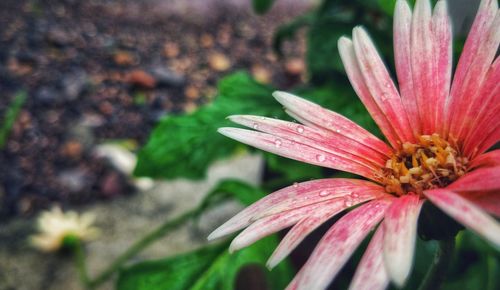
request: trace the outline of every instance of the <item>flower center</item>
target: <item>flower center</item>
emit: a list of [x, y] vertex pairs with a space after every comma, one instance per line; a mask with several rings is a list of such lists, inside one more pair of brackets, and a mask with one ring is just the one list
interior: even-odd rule
[[445, 187], [457, 179], [465, 173], [467, 168], [468, 159], [460, 154], [455, 142], [449, 142], [443, 139], [436, 133], [431, 135], [420, 135], [418, 144], [404, 143], [401, 150], [392, 155], [391, 159], [387, 160], [384, 170], [384, 178], [385, 188], [388, 193], [399, 195], [403, 195], [409, 193], [415, 193], [421, 195], [423, 191], [428, 189]]

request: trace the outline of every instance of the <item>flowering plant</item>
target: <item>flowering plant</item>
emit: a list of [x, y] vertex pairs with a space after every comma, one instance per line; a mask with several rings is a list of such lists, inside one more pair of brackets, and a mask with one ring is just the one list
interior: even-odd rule
[[494, 61], [500, 39], [497, 1], [483, 0], [480, 6], [451, 83], [451, 27], [445, 0], [438, 1], [433, 12], [428, 0], [417, 0], [413, 13], [405, 0], [397, 0], [394, 18], [394, 48], [399, 89], [395, 85], [365, 30], [360, 27], [354, 28], [352, 40], [346, 37], [339, 38], [338, 45], [343, 64], [355, 91], [387, 139], [387, 144], [343, 116], [288, 93], [276, 92], [273, 96], [298, 123], [250, 115], [237, 115], [228, 117], [234, 122], [253, 129], [221, 128], [220, 133], [236, 140], [279, 155], [304, 162], [357, 174], [369, 180], [331, 178], [298, 183], [273, 193], [245, 209], [212, 233], [208, 239], [214, 239], [245, 228], [232, 242], [230, 250], [234, 251], [249, 245], [263, 237], [293, 225], [269, 260], [267, 265], [272, 268], [285, 258], [304, 238], [323, 223], [347, 209], [358, 206], [344, 216], [328, 230], [306, 263], [286, 289], [325, 289], [358, 246], [373, 228], [377, 229], [351, 283], [351, 289], [384, 289], [391, 280], [398, 286], [403, 286], [411, 271], [419, 214], [424, 203], [430, 202], [458, 222], [480, 235], [496, 247], [500, 247], [500, 224], [489, 214], [500, 217], [500, 150], [485, 152], [500, 140], [500, 124], [498, 84], [500, 80], [498, 58]]

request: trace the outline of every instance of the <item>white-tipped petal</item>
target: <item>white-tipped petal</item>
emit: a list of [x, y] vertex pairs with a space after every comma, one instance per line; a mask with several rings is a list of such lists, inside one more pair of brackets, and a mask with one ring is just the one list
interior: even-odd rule
[[384, 232], [384, 256], [385, 266], [391, 279], [398, 287], [403, 287], [410, 273], [413, 263], [413, 258], [416, 239], [418, 217], [422, 204], [417, 195], [404, 195], [394, 200], [390, 207], [386, 211], [383, 222]]

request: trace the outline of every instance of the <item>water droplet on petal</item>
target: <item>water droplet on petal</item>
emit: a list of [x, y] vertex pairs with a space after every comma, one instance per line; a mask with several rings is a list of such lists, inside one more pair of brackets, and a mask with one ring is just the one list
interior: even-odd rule
[[320, 191], [319, 195], [323, 197], [329, 195], [330, 193], [330, 192], [326, 190], [321, 190], [323, 191]]
[[294, 182], [293, 185], [294, 188], [296, 188], [300, 185], [296, 182]]
[[385, 101], [389, 98], [389, 94], [385, 93], [384, 92], [381, 96], [381, 100], [384, 101]]
[[318, 162], [324, 162], [326, 159], [325, 155], [321, 154], [317, 154], [319, 155], [316, 155], [316, 158]]
[[336, 131], [335, 129], [336, 133], [340, 133], [341, 132], [340, 129], [336, 129]]
[[257, 130], [259, 126], [257, 123], [254, 123], [253, 125], [253, 129]]
[[298, 133], [303, 133], [304, 131], [304, 127], [302, 126], [297, 126], [296, 130], [297, 130]]
[[283, 142], [279, 139], [276, 139], [274, 143], [277, 148], [281, 147], [282, 143]]
[[352, 194], [351, 192], [351, 197], [354, 198], [358, 198], [359, 196], [359, 194], [355, 192], [353, 192]]
[[353, 205], [353, 202], [351, 198], [349, 197], [345, 197], [344, 200], [344, 205], [347, 207], [349, 207]]
[[390, 83], [386, 82], [388, 83], [385, 83], [385, 87], [390, 88], [391, 87]]

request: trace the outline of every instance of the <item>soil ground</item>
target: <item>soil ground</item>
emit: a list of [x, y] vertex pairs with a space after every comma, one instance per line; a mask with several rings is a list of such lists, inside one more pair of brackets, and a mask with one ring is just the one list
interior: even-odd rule
[[161, 0], [123, 1], [97, 0], [88, 1], [66, 0], [1, 0], [0, 6], [0, 117], [3, 115], [17, 91], [26, 91], [28, 96], [4, 149], [0, 150], [0, 218], [19, 216], [30, 216], [54, 203], [71, 206], [111, 199], [134, 191], [123, 176], [106, 162], [93, 154], [94, 145], [111, 140], [125, 140], [130, 146], [139, 148], [146, 140], [155, 123], [163, 116], [191, 111], [215, 97], [217, 80], [232, 71], [243, 69], [250, 71], [258, 80], [284, 88], [299, 80], [304, 71], [302, 56], [304, 52], [304, 38], [285, 45], [285, 59], [278, 59], [271, 50], [272, 35], [276, 27], [306, 11], [310, 1], [290, 0], [281, 1], [266, 15], [260, 17], [251, 12], [248, 0], [205, 1]]

